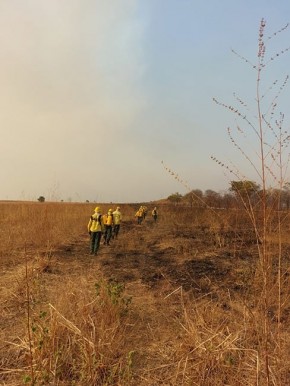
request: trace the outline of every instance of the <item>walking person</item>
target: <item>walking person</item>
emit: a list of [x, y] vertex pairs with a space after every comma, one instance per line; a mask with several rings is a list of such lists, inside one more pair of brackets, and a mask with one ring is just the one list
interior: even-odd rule
[[117, 239], [118, 237], [119, 232], [122, 219], [122, 215], [120, 209], [120, 207], [117, 207], [115, 211], [113, 213], [113, 224], [114, 222], [113, 229], [113, 235], [112, 237]]
[[102, 233], [104, 230], [104, 226], [102, 218], [101, 211], [100, 207], [96, 207], [93, 214], [92, 214], [88, 223], [88, 230], [90, 237], [90, 254], [95, 255], [97, 255], [99, 248], [102, 235]]
[[114, 223], [113, 218], [113, 210], [111, 209], [109, 209], [108, 214], [103, 216], [104, 226], [105, 224], [104, 242], [105, 245], [110, 245], [110, 241], [112, 237], [112, 232]]
[[155, 223], [157, 222], [158, 212], [157, 213], [157, 208], [155, 207], [152, 211], [152, 216]]
[[144, 221], [147, 215], [148, 209], [146, 206], [142, 206], [143, 215], [143, 219]]
[[138, 210], [135, 215], [136, 218], [137, 216], [137, 224], [140, 225], [141, 225], [143, 218], [143, 210], [142, 205]]

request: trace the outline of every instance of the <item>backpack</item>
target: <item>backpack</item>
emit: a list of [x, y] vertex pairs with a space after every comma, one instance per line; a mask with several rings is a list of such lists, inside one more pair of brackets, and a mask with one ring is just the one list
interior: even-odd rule
[[107, 217], [106, 225], [110, 225], [109, 226], [113, 224], [113, 215], [111, 214], [107, 216]]
[[94, 221], [98, 222], [101, 226], [101, 219], [102, 215], [100, 214], [96, 217], [98, 218], [92, 217], [94, 216], [91, 216], [91, 220]]

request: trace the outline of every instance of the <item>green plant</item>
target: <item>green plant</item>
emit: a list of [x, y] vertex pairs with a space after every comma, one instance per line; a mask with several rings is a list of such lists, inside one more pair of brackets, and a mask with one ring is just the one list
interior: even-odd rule
[[110, 281], [106, 283], [103, 282], [103, 281], [95, 283], [95, 288], [97, 296], [100, 296], [101, 294], [102, 287], [104, 287], [107, 295], [110, 301], [113, 305], [118, 305], [123, 306], [127, 308], [131, 302], [132, 298], [133, 297], [127, 296], [125, 296], [124, 293], [125, 287], [123, 283], [119, 283], [113, 280]]

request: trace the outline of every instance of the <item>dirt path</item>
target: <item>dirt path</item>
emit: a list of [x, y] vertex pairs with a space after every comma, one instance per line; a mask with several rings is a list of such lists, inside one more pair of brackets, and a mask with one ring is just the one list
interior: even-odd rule
[[58, 280], [61, 273], [62, 282], [66, 280], [66, 275], [71, 281], [73, 275], [85, 277], [92, 281], [99, 276], [105, 277], [106, 280], [124, 284], [126, 295], [132, 298], [128, 326], [126, 326], [127, 336], [126, 348], [133, 353], [133, 378], [132, 385], [165, 385], [176, 384], [172, 378], [175, 372], [174, 353], [173, 348], [179, 338], [180, 325], [176, 318], [182, 311], [180, 299], [180, 285], [170, 278], [166, 272], [172, 268], [172, 249], [159, 238], [169, 230], [163, 229], [161, 225], [154, 226], [149, 219], [140, 226], [132, 222], [124, 222], [118, 239], [112, 241], [110, 246], [101, 245], [98, 256], [89, 256], [89, 240], [86, 234], [82, 235], [81, 239], [71, 245], [63, 246], [54, 256], [57, 262], [53, 272], [49, 274], [49, 286], [53, 286], [53, 282]]
[[178, 294], [177, 298], [169, 296], [173, 289], [173, 285], [163, 272], [165, 268], [170, 262], [170, 256], [166, 256], [160, 244], [160, 230], [153, 227], [148, 221], [140, 226], [130, 223], [124, 225], [124, 233], [120, 236], [120, 240], [116, 240], [110, 251], [105, 251], [100, 256], [99, 265], [108, 280], [125, 283], [126, 287], [126, 293], [133, 298], [131, 306], [131, 326], [128, 330], [128, 345], [134, 353], [134, 385], [171, 385], [172, 372], [168, 370], [173, 366], [174, 356], [172, 349], [178, 339], [178, 331], [180, 327], [175, 320], [176, 313], [182, 312]]
[[[176, 376], [179, 364], [175, 358], [176, 348], [181, 344], [183, 305], [183, 296], [187, 290], [192, 294], [200, 295], [209, 291], [213, 287], [222, 289], [226, 279], [229, 287], [233, 263], [229, 255], [223, 255], [223, 250], [219, 249], [219, 256], [213, 251], [218, 249], [206, 246], [206, 256], [204, 252], [204, 237], [199, 239], [198, 234], [180, 232], [177, 239], [168, 225], [153, 224], [150, 218], [139, 226], [130, 220], [122, 224], [121, 231], [118, 239], [111, 242], [111, 246], [101, 245], [98, 256], [89, 256], [89, 238], [85, 233], [77, 240], [69, 245], [64, 245], [52, 252], [50, 258], [31, 258], [27, 268], [33, 276], [35, 298], [42, 299], [44, 306], [49, 296], [50, 300], [59, 296], [55, 289], [60, 281], [69, 289], [71, 284], [82, 280], [94, 283], [100, 278], [124, 284], [126, 295], [132, 298], [129, 315], [129, 324], [125, 326], [127, 335], [126, 352], [133, 352], [133, 376], [132, 385], [150, 386], [178, 384]], [[10, 336], [16, 341], [15, 331], [25, 334], [25, 275], [26, 265], [23, 259], [14, 267], [6, 267], [1, 278], [1, 300], [4, 312], [1, 324], [2, 329], [0, 352], [9, 352], [10, 357], [16, 355], [5, 337]], [[22, 318], [12, 318], [20, 313], [24, 314]], [[5, 359], [2, 359], [2, 368], [6, 367]]]
[[[101, 245], [98, 257], [88, 257], [88, 239], [85, 234], [83, 239], [65, 250], [62, 256], [67, 255], [67, 259], [71, 260], [70, 268], [66, 266], [65, 270], [69, 269], [71, 276], [75, 260], [78, 265], [80, 258], [85, 272], [90, 275], [94, 272], [103, 276], [109, 281], [124, 284], [127, 297], [131, 297], [129, 324], [126, 328], [127, 332], [127, 345], [128, 351], [133, 351], [133, 371], [134, 375], [132, 385], [165, 385], [176, 384], [171, 378], [175, 371], [169, 371], [174, 362], [174, 353], [173, 348], [179, 338], [178, 333], [180, 326], [176, 321], [176, 315], [181, 313], [180, 292], [176, 283], [169, 278], [165, 271], [172, 265], [172, 256], [168, 253], [168, 246], [161, 243], [160, 235], [166, 233], [166, 229], [154, 227], [149, 218], [141, 227], [131, 221], [123, 224], [119, 238], [112, 241], [110, 247]], [[177, 289], [176, 293], [170, 294]], [[60, 270], [64, 272], [64, 267]]]

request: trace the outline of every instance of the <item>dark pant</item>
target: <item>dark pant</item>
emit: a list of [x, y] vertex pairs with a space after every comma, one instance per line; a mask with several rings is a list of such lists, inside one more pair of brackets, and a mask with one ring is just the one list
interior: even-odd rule
[[117, 239], [119, 232], [120, 228], [120, 224], [115, 224], [113, 229], [113, 233], [114, 237], [116, 237]]
[[157, 215], [153, 215], [154, 222], [158, 221], [157, 220]]
[[99, 248], [101, 238], [102, 234], [102, 232], [98, 231], [100, 232], [92, 232], [90, 236], [91, 238], [91, 253], [92, 253], [96, 254]]
[[112, 237], [112, 226], [110, 225], [106, 225], [105, 228], [104, 239], [104, 243], [108, 245], [109, 245], [111, 237]]

